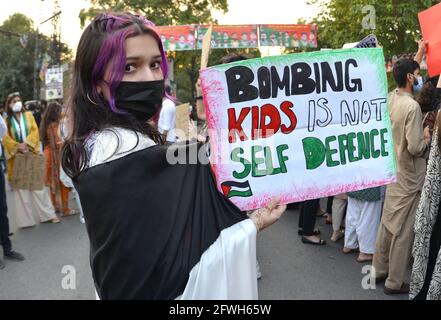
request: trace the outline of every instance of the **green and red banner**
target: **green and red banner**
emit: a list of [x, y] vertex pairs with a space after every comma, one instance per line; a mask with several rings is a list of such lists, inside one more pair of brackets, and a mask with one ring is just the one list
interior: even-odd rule
[[[211, 42], [211, 48], [257, 48], [258, 44], [258, 29], [256, 25], [217, 25], [213, 26]], [[197, 49], [202, 49], [202, 41], [203, 37], [207, 31], [209, 26], [201, 26], [203, 25], [197, 27]]]
[[260, 46], [277, 46], [290, 47], [302, 49], [307, 48], [317, 48], [317, 29], [316, 25], [295, 25], [270, 24], [266, 25], [260, 25], [259, 32]]
[[[266, 25], [214, 25], [212, 30], [211, 49], [230, 48], [237, 48], [241, 49], [248, 48], [256, 48], [259, 46], [279, 46], [302, 49], [307, 48], [317, 48], [317, 29], [316, 25], [295, 25], [270, 24]], [[208, 25], [179, 25], [177, 26], [157, 26], [156, 29], [160, 36], [163, 44], [166, 51], [178, 51], [202, 49], [202, 40], [209, 27]]]
[[157, 26], [155, 29], [159, 34], [161, 38], [165, 51], [174, 51], [195, 50], [195, 32], [196, 26], [192, 25], [184, 25], [180, 26]]

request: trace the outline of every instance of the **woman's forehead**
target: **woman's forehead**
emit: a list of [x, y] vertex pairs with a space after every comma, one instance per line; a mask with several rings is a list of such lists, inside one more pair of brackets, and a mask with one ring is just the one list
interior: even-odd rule
[[125, 43], [126, 55], [127, 59], [141, 58], [148, 59], [157, 56], [161, 54], [159, 48], [158, 42], [152, 35], [148, 34], [142, 34], [134, 37], [126, 38]]

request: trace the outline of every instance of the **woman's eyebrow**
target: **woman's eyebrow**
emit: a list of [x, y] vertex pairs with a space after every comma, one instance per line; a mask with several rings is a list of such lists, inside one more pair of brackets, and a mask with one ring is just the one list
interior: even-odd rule
[[[130, 56], [126, 57], [126, 60], [129, 60], [134, 61], [143, 59], [145, 57], [137, 56]], [[156, 55], [150, 58], [153, 60], [154, 59], [162, 58], [162, 55], [160, 54], [158, 55]]]
[[126, 60], [139, 60], [142, 58], [139, 56], [130, 56], [126, 57]]

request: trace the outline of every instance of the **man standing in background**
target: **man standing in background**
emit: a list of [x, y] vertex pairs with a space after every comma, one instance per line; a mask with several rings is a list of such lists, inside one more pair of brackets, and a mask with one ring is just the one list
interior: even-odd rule
[[428, 156], [430, 136], [428, 128], [423, 130], [421, 109], [418, 103], [413, 99], [413, 87], [417, 82], [419, 74], [419, 65], [414, 61], [407, 59], [398, 60], [393, 69], [393, 75], [398, 87], [389, 94], [389, 111], [391, 122], [393, 139], [396, 157], [397, 175], [397, 183], [389, 185], [387, 187], [383, 213], [376, 241], [376, 248], [373, 261], [377, 283], [386, 279], [384, 294], [405, 294], [409, 292], [409, 284], [404, 282], [410, 259], [411, 248], [413, 243], [414, 233], [413, 229], [416, 211], [425, 177], [426, 161]]

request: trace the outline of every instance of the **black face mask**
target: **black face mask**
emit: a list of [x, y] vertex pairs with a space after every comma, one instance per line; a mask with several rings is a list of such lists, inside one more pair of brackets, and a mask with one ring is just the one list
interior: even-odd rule
[[157, 113], [161, 106], [164, 95], [164, 80], [159, 80], [157, 81], [151, 81], [129, 82], [122, 81], [115, 91], [115, 98], [116, 106], [121, 109], [133, 115], [137, 120], [145, 122]]

